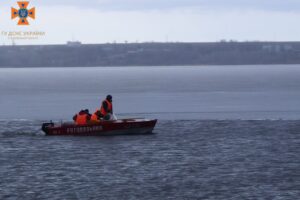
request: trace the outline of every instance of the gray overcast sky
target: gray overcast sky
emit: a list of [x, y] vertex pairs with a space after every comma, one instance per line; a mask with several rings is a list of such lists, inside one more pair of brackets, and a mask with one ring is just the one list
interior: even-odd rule
[[152, 9], [161, 10], [178, 8], [187, 7], [204, 7], [212, 9], [217, 9], [221, 8], [226, 9], [234, 9], [238, 8], [245, 9], [251, 9], [272, 10], [293, 11], [297, 11], [300, 9], [300, 5], [299, 0], [88, 0], [90, 1], [82, 0], [51, 0], [47, 1], [40, 2], [40, 4], [57, 6], [68, 5], [91, 7], [95, 9], [106, 10], [154, 10]]
[[[20, 40], [14, 41], [18, 44], [47, 44], [64, 43], [69, 40], [73, 39], [82, 41], [84, 43], [102, 43], [115, 41], [122, 42], [126, 40], [130, 42], [139, 41], [177, 41], [194, 42], [217, 41], [222, 39], [243, 41], [247, 40], [290, 41], [300, 40], [300, 26], [298, 25], [300, 17], [300, 0], [88, 0], [31, 0], [29, 7], [36, 6], [36, 20], [29, 19], [30, 26], [26, 27], [16, 26], [17, 20], [10, 20], [10, 7], [17, 7], [16, 2], [9, 0], [0, 1], [0, 31], [46, 31], [46, 36], [36, 40]], [[6, 37], [0, 35], [0, 43], [9, 44], [12, 42]]]

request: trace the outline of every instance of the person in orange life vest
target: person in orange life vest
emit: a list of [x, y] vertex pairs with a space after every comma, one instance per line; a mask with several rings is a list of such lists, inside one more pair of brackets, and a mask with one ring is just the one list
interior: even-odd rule
[[102, 102], [101, 108], [100, 110], [102, 117], [103, 115], [104, 120], [110, 120], [112, 117], [113, 112], [112, 97], [111, 95], [107, 95], [106, 99]]
[[76, 125], [85, 125], [90, 121], [91, 115], [89, 114], [89, 110], [87, 109], [83, 110], [82, 110], [77, 114], [73, 117], [74, 122], [75, 120]]
[[102, 117], [100, 110], [96, 110], [92, 115], [91, 118], [91, 122], [100, 122], [100, 118]]

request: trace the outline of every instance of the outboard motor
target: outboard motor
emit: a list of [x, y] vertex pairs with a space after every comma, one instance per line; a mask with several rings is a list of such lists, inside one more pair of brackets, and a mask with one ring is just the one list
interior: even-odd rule
[[42, 126], [42, 130], [46, 133], [48, 128], [50, 127], [54, 127], [54, 124], [51, 120], [50, 123], [43, 123]]

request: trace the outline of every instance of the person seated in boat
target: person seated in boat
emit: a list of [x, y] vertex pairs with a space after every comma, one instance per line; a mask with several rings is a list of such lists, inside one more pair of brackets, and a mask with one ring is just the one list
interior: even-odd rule
[[100, 111], [102, 116], [103, 116], [104, 121], [105, 120], [112, 120], [113, 116], [113, 112], [112, 97], [111, 95], [107, 95], [105, 100], [102, 102]]
[[89, 114], [89, 110], [87, 109], [83, 110], [81, 110], [78, 114], [74, 115], [73, 120], [74, 120], [76, 125], [85, 125], [90, 121], [91, 115]]
[[91, 123], [95, 123], [100, 122], [101, 118], [103, 117], [100, 111], [101, 110], [96, 110], [91, 116], [91, 120], [90, 121]]

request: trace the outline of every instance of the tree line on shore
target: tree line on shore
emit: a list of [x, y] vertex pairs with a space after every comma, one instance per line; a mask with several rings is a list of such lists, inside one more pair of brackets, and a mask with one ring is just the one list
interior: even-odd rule
[[0, 67], [76, 67], [99, 66], [163, 66], [186, 65], [240, 65], [263, 64], [300, 64], [300, 42], [216, 42], [214, 43], [147, 43], [91, 44], [71, 43], [64, 45], [31, 45], [25, 46], [21, 45], [7, 46], [0, 46]]

